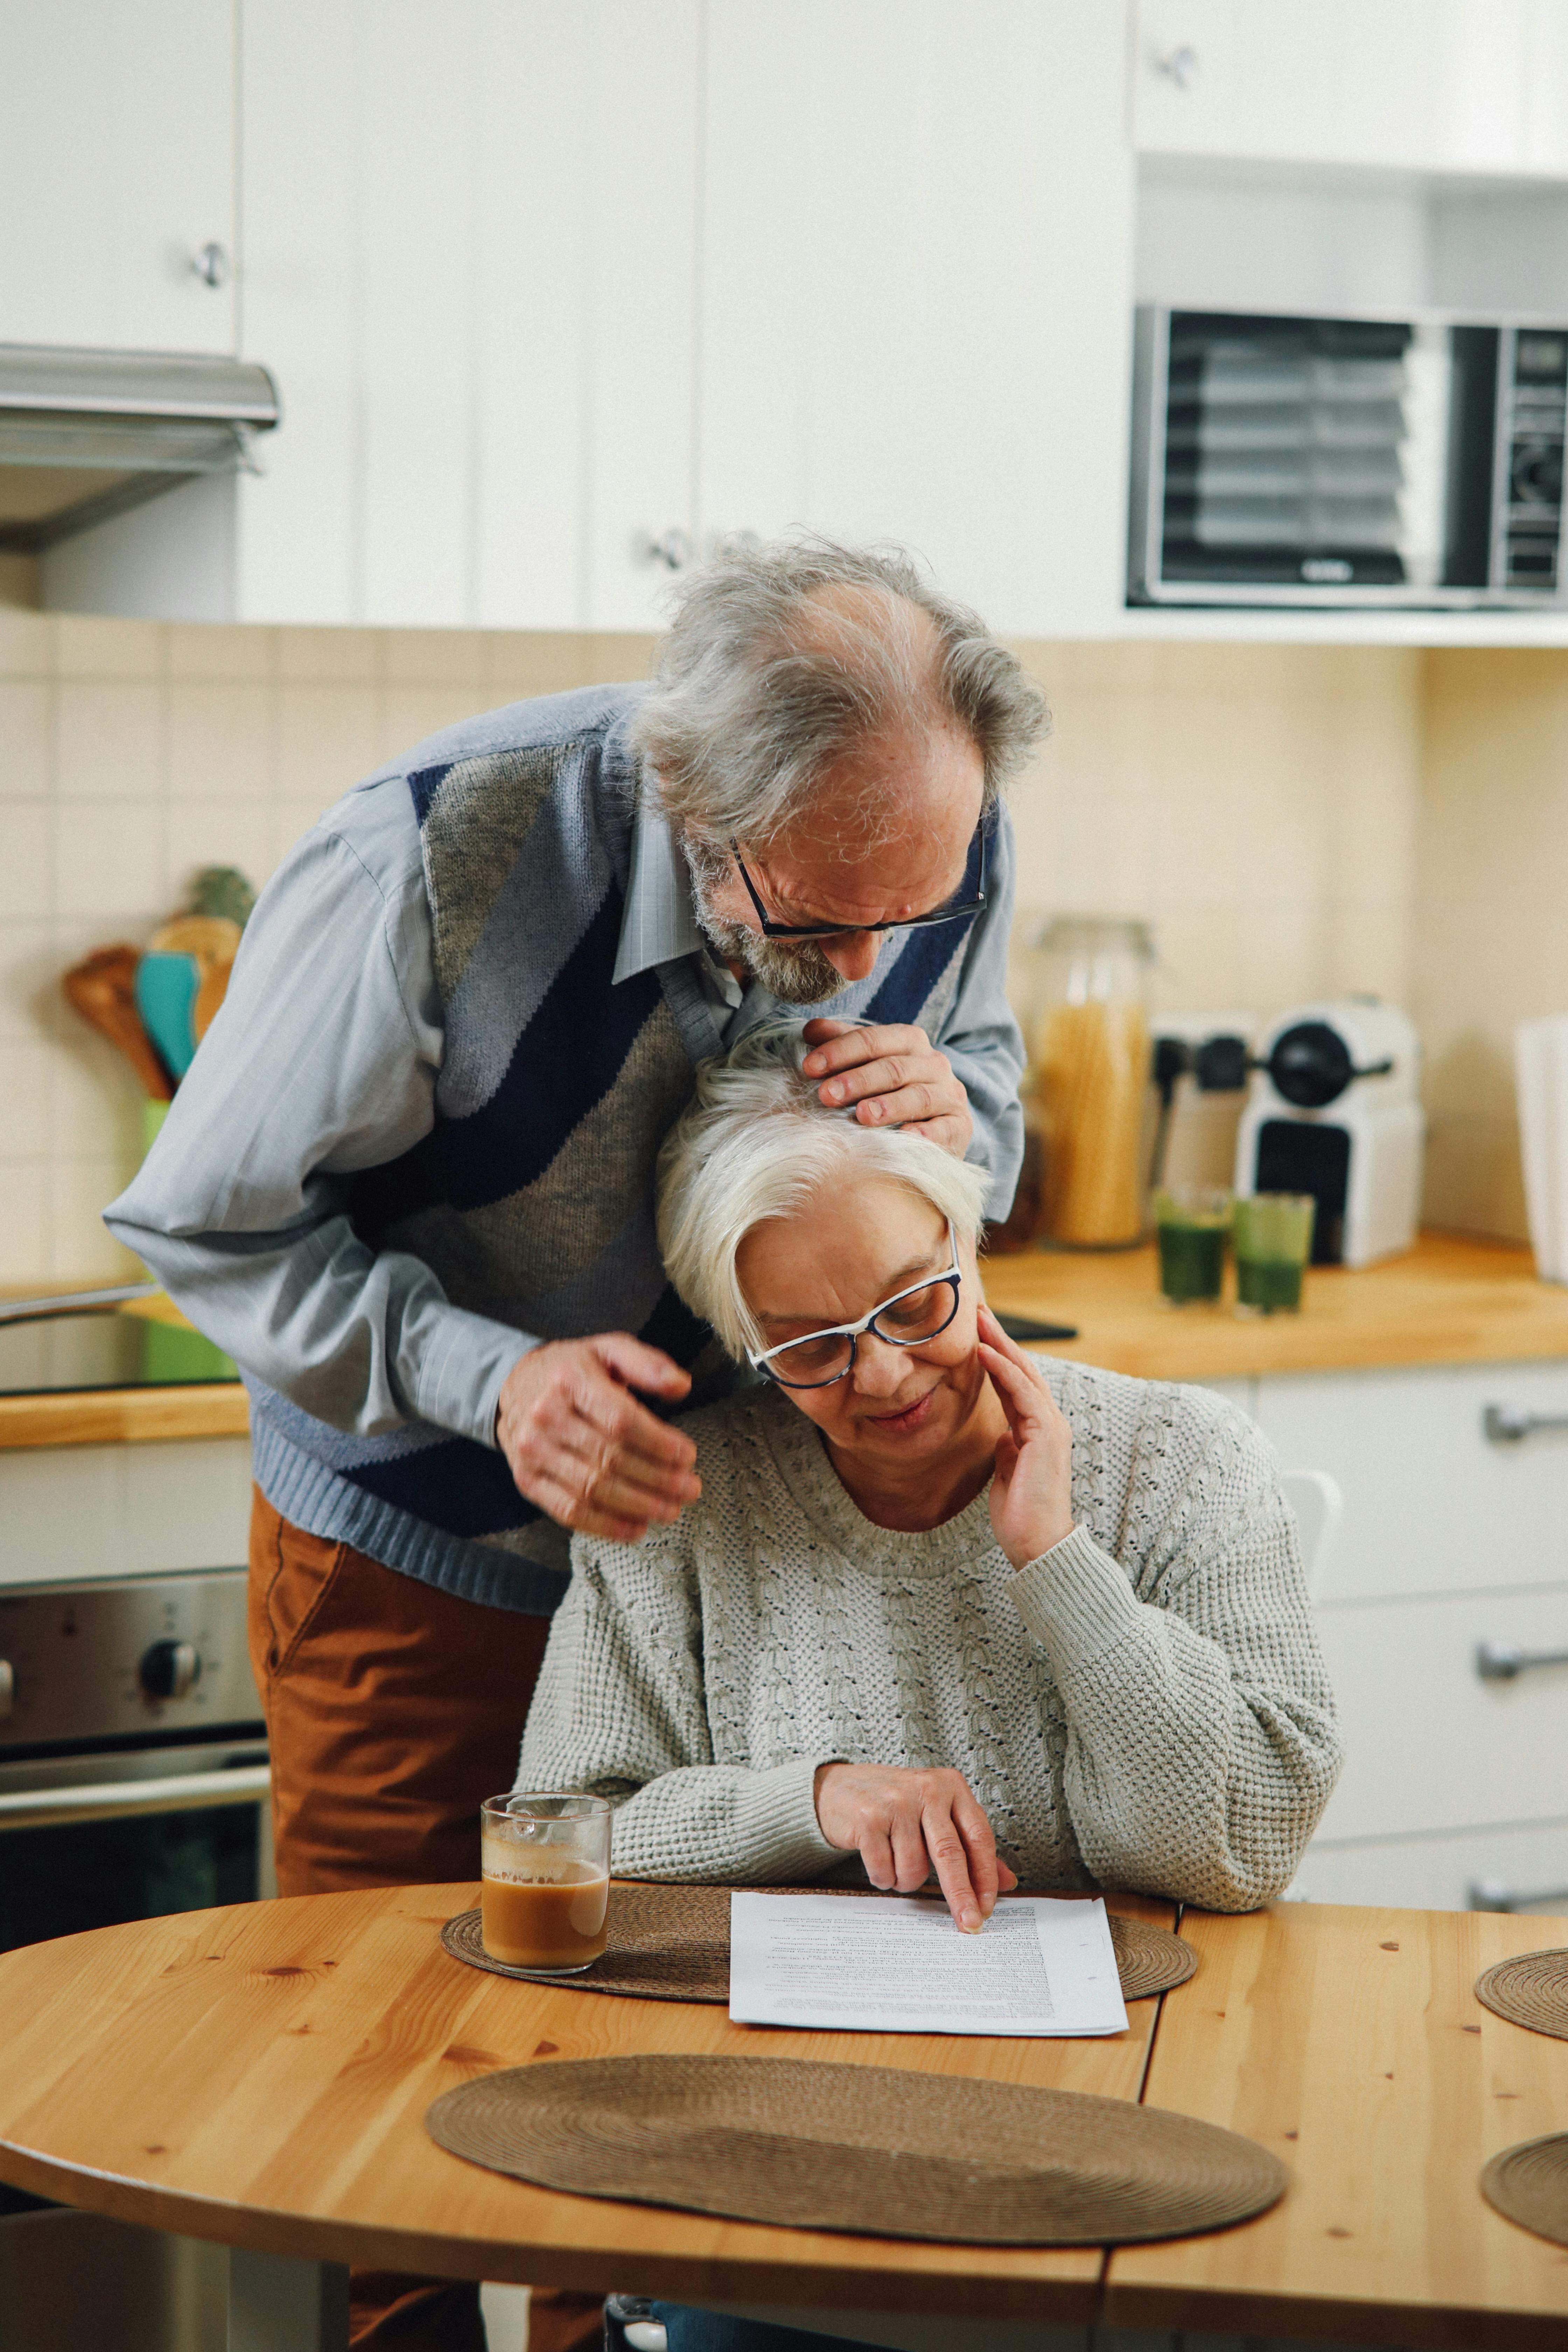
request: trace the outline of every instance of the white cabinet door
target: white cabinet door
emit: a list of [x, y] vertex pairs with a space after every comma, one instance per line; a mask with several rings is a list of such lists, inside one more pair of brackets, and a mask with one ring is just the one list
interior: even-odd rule
[[[235, 7], [232, 0], [0, 0], [0, 341], [224, 352], [234, 349], [234, 244]], [[223, 247], [226, 281], [215, 289], [195, 275], [192, 261], [210, 243]]]
[[1132, 68], [1134, 133], [1141, 152], [1442, 172], [1510, 172], [1541, 167], [1558, 132], [1553, 110], [1534, 96], [1537, 55], [1550, 61], [1563, 0], [1138, 0]]
[[1568, 1431], [1542, 1433], [1508, 1446], [1488, 1442], [1482, 1426], [1489, 1403], [1568, 1416], [1568, 1362], [1263, 1377], [1258, 1383], [1257, 1418], [1288, 1467], [1326, 1469], [1340, 1482], [1346, 1505], [1318, 1597], [1328, 1601], [1549, 1584], [1568, 1579]]
[[1341, 1846], [1314, 1841], [1290, 1889], [1291, 1898], [1316, 1902], [1426, 1909], [1470, 1908], [1472, 1891], [1488, 1895], [1486, 1907], [1497, 1907], [1499, 1897], [1507, 1897], [1508, 1906], [1568, 1916], [1568, 1820], [1546, 1824], [1471, 1830], [1456, 1836], [1392, 1840]]
[[774, 533], [800, 525], [856, 540], [886, 536], [915, 547], [951, 591], [975, 603], [994, 625], [1022, 635], [1080, 629], [1120, 605], [1132, 170], [1125, 126], [1123, 11], [1059, 0], [994, 0], [984, 9], [956, 10], [937, 0], [710, 0], [707, 37], [699, 398], [700, 513], [704, 533]]
[[1471, 1825], [1562, 1817], [1568, 1801], [1568, 1664], [1537, 1666], [1509, 1680], [1482, 1679], [1475, 1657], [1483, 1643], [1538, 1655], [1568, 1654], [1568, 1586], [1551, 1592], [1479, 1595], [1363, 1607], [1324, 1606], [1318, 1613], [1319, 1635], [1339, 1706], [1346, 1755], [1343, 1772], [1319, 1830], [1326, 1841], [1459, 1830]]
[[325, 11], [297, 0], [247, 9], [245, 26], [245, 351], [276, 369], [286, 409], [264, 479], [243, 488], [239, 605], [246, 619], [622, 628], [652, 626], [662, 573], [644, 547], [672, 526], [690, 531], [699, 0], [553, 0], [342, 1]]

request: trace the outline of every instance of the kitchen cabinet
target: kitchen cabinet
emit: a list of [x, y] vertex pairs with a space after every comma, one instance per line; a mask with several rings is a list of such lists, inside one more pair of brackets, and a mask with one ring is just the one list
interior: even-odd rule
[[286, 415], [263, 479], [242, 485], [238, 607], [242, 619], [620, 629], [652, 627], [665, 569], [647, 551], [673, 527], [689, 540], [692, 518], [699, 0], [455, 0], [433, 14], [422, 0], [344, 0], [325, 13], [303, 0], [273, 0], [244, 18], [245, 353], [264, 355], [283, 389]]
[[1527, 1664], [1510, 1677], [1477, 1670], [1482, 1650], [1547, 1661], [1568, 1656], [1568, 1432], [1547, 1428], [1509, 1444], [1486, 1436], [1489, 1406], [1546, 1418], [1568, 1415], [1568, 1362], [1546, 1361], [1259, 1377], [1250, 1407], [1287, 1467], [1327, 1469], [1341, 1484], [1346, 1507], [1316, 1591], [1321, 1638], [1341, 1709], [1347, 1762], [1293, 1890], [1310, 1900], [1465, 1905], [1473, 1887], [1500, 1889], [1510, 1900], [1568, 1895], [1568, 1663]]
[[263, 479], [241, 485], [239, 614], [247, 619], [651, 629], [672, 567], [731, 533], [806, 529], [910, 542], [998, 626], [1029, 634], [1109, 619], [1119, 604], [1132, 170], [1124, 123], [1123, 12], [1008, 0], [966, 17], [933, 0], [668, 0], [656, 11], [630, 0], [455, 0], [433, 17], [418, 0], [344, 0], [325, 14], [300, 0], [275, 0], [244, 18], [244, 349], [277, 373], [287, 411]]
[[0, 1445], [0, 1591], [34, 1585], [218, 1568], [245, 1563], [252, 1496], [249, 1439], [243, 1435], [136, 1444]]
[[857, 541], [889, 537], [916, 547], [946, 586], [1018, 635], [1068, 631], [1120, 602], [1132, 194], [1122, 114], [1124, 12], [1048, 0], [997, 0], [982, 11], [956, 12], [941, 0], [866, 0], [850, 11], [826, 0], [710, 0], [705, 52], [698, 422], [700, 529], [770, 536], [800, 526]]
[[1562, 79], [1568, 45], [1568, 15], [1560, 0], [1138, 0], [1131, 68], [1135, 144], [1144, 153], [1443, 173], [1552, 173], [1568, 166], [1568, 107]]
[[1288, 1466], [1328, 1468], [1344, 1491], [1346, 1508], [1317, 1597], [1325, 1605], [1568, 1583], [1568, 1432], [1542, 1432], [1513, 1444], [1488, 1441], [1484, 1423], [1489, 1406], [1568, 1417], [1568, 1361], [1521, 1364], [1434, 1366], [1322, 1375], [1271, 1376], [1258, 1381], [1256, 1414]]
[[0, 72], [0, 341], [223, 353], [234, 350], [236, 0], [8, 0], [4, 9], [4, 66]]

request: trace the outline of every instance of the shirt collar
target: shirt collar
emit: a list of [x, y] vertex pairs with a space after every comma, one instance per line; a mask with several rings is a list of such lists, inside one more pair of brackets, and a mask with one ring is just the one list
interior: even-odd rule
[[704, 943], [692, 907], [689, 877], [662, 812], [644, 798], [634, 814], [627, 888], [612, 982], [616, 985], [658, 965], [701, 950]]

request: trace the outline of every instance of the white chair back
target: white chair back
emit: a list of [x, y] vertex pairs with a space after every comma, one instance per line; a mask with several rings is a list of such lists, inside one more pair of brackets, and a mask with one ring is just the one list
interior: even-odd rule
[[1324, 1471], [1306, 1471], [1283, 1474], [1281, 1486], [1297, 1517], [1300, 1532], [1308, 1596], [1315, 1601], [1320, 1591], [1326, 1560], [1343, 1510], [1342, 1492], [1334, 1478]]

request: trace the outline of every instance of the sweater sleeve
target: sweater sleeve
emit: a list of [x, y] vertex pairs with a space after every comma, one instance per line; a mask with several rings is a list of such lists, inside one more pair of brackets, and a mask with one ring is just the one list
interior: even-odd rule
[[1142, 1581], [1152, 1597], [1139, 1599], [1124, 1569], [1081, 1527], [1017, 1575], [1013, 1593], [1024, 1624], [1047, 1654], [1068, 1715], [1065, 1795], [1087, 1866], [1102, 1885], [1164, 1894], [1223, 1912], [1256, 1908], [1288, 1885], [1336, 1781], [1342, 1755], [1331, 1686], [1316, 1643], [1295, 1522], [1265, 1441], [1242, 1417], [1226, 1410], [1166, 1515]]
[[816, 1769], [832, 1755], [795, 1758], [765, 1770], [714, 1763], [706, 1714], [698, 1578], [681, 1522], [634, 1547], [579, 1536], [573, 1543], [573, 1583], [555, 1618], [522, 1741], [518, 1788], [582, 1790], [607, 1796], [616, 1807], [612, 1866], [620, 1876], [689, 1882], [780, 1883], [817, 1877], [845, 1857], [824, 1838], [817, 1824], [813, 1794]]

